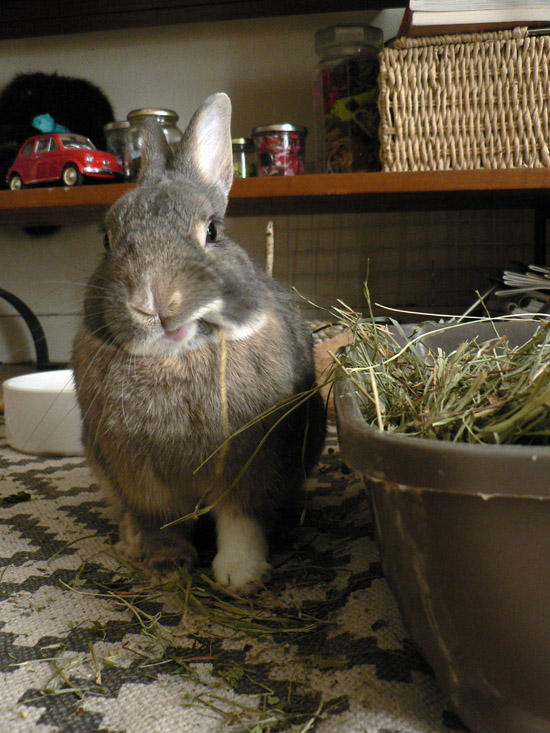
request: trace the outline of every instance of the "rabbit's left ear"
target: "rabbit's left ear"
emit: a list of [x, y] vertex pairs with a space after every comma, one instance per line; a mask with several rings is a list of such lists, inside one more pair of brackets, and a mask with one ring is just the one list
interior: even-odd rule
[[145, 121], [142, 132], [141, 161], [138, 179], [138, 184], [147, 181], [151, 181], [160, 179], [167, 169], [171, 161], [172, 153], [161, 127], [156, 121], [150, 119]]
[[227, 200], [233, 181], [233, 166], [231, 136], [231, 101], [225, 93], [218, 93], [207, 98], [195, 113], [188, 126], [176, 152], [174, 162], [174, 168], [183, 175], [193, 177], [198, 176], [206, 186], [217, 188]]

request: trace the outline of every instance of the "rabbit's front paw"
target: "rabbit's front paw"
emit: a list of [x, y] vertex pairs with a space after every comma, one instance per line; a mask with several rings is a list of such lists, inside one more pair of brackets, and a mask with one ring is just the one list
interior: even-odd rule
[[142, 566], [150, 577], [152, 585], [157, 585], [176, 582], [181, 578], [180, 568], [190, 570], [194, 565], [198, 557], [198, 553], [190, 540], [183, 531], [173, 528], [143, 529], [130, 513], [126, 513], [119, 525], [119, 534], [120, 540], [116, 548], [128, 558], [142, 561]]
[[155, 547], [145, 561], [145, 567], [150, 576], [152, 586], [169, 584], [173, 584], [177, 582], [181, 579], [180, 569], [190, 570], [192, 569], [198, 557], [198, 553], [191, 543], [182, 541], [175, 547], [170, 546], [160, 547]]
[[263, 556], [252, 556], [243, 554], [238, 556], [218, 553], [213, 562], [213, 570], [216, 581], [232, 590], [246, 592], [252, 591], [258, 587], [269, 578], [270, 570], [270, 566]]
[[223, 514], [217, 517], [218, 547], [218, 552], [213, 562], [212, 567], [216, 581], [236, 591], [249, 592], [261, 585], [269, 576], [270, 566], [267, 560], [267, 544], [260, 526], [255, 519], [250, 517], [236, 516], [229, 514]]

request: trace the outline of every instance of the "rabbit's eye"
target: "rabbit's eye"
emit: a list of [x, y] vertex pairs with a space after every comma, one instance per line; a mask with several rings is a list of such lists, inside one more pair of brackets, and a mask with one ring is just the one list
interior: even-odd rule
[[104, 246], [105, 250], [109, 251], [110, 249], [110, 243], [108, 234], [105, 234], [104, 239]]
[[217, 230], [216, 226], [214, 222], [210, 222], [209, 227], [208, 225], [206, 241], [208, 243], [212, 243], [216, 241], [217, 237]]

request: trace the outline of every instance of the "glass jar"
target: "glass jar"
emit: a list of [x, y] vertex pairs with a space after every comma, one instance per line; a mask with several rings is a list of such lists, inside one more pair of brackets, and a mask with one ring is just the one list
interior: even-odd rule
[[303, 174], [305, 162], [305, 141], [308, 128], [287, 123], [256, 127], [252, 131], [252, 136], [254, 140], [258, 174], [260, 176], [289, 176]]
[[334, 25], [317, 31], [315, 35], [315, 48], [320, 59], [317, 65], [315, 77], [315, 119], [317, 171], [321, 173], [333, 173], [380, 170], [379, 147], [378, 77], [379, 71], [378, 53], [383, 49], [383, 33], [381, 29], [367, 25]]
[[239, 178], [246, 178], [256, 176], [256, 168], [254, 156], [254, 141], [250, 138], [232, 138], [233, 163], [234, 177]]
[[137, 179], [141, 162], [142, 127], [146, 119], [153, 118], [160, 124], [170, 147], [174, 150], [182, 137], [182, 133], [176, 124], [179, 118], [175, 111], [166, 109], [145, 108], [133, 110], [127, 114], [127, 119], [130, 123], [129, 134], [130, 160], [130, 176], [131, 180]]
[[124, 172], [124, 178], [130, 180], [130, 166], [131, 156], [129, 134], [130, 122], [126, 121], [115, 121], [105, 125], [104, 129], [106, 141], [106, 147], [107, 151], [115, 155]]

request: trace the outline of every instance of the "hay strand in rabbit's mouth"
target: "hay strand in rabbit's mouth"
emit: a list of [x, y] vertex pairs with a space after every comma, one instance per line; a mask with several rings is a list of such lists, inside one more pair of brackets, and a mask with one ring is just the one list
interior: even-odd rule
[[218, 455], [214, 476], [210, 487], [205, 490], [195, 507], [193, 514], [193, 519], [197, 520], [208, 496], [212, 490], [218, 483], [222, 475], [230, 442], [230, 430], [228, 410], [227, 391], [227, 344], [221, 328], [217, 325], [215, 325], [218, 335], [220, 349], [219, 366], [219, 382], [220, 414], [224, 440]]

